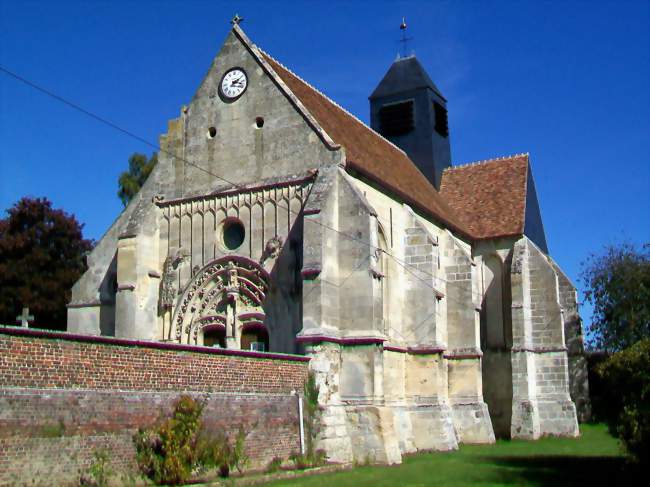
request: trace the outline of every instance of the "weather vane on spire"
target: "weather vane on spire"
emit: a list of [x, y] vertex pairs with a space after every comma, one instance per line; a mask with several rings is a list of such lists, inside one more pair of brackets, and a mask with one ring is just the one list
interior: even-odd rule
[[230, 22], [234, 27], [234, 25], [238, 25], [245, 20], [241, 17], [236, 13], [232, 20]]
[[401, 38], [399, 42], [402, 44], [402, 57], [407, 57], [408, 55], [407, 53], [408, 43], [410, 41], [414, 39], [411, 37], [407, 37], [407, 32], [406, 34], [407, 26], [404, 16], [400, 25], [401, 34]]

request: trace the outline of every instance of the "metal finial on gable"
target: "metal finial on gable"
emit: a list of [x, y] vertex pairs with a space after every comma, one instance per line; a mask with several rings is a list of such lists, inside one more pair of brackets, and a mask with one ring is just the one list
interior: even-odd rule
[[238, 25], [245, 20], [236, 13], [232, 20], [230, 21], [231, 25]]

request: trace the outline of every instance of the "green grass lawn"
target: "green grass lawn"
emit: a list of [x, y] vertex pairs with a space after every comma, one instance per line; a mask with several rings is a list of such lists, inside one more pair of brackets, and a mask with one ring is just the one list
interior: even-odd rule
[[576, 439], [560, 438], [544, 438], [537, 441], [499, 441], [494, 445], [463, 445], [455, 452], [418, 454], [405, 458], [402, 465], [390, 467], [370, 466], [353, 468], [353, 470], [275, 482], [268, 484], [275, 486], [332, 486], [336, 487], [391, 486], [498, 486], [585, 485], [589, 486], [600, 485], [616, 486], [623, 483], [622, 471], [625, 463], [618, 441], [609, 435], [604, 425], [581, 425], [581, 437]]

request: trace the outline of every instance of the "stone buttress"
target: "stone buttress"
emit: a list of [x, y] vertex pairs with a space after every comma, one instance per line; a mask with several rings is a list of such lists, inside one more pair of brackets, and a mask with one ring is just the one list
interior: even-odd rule
[[534, 439], [544, 435], [575, 436], [579, 434], [575, 407], [569, 393], [568, 357], [564, 339], [564, 326], [560, 302], [557, 276], [548, 258], [525, 236], [514, 244], [511, 269], [512, 315], [512, 375], [513, 391], [511, 437], [515, 438]]

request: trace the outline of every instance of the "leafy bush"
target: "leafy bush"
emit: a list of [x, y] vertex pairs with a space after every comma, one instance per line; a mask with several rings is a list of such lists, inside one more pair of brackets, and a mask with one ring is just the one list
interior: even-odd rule
[[80, 486], [85, 487], [108, 487], [110, 479], [114, 473], [110, 464], [110, 454], [105, 448], [101, 448], [93, 453], [94, 459], [87, 472], [83, 473], [80, 477]]
[[319, 449], [312, 452], [303, 454], [297, 452], [290, 455], [289, 459], [293, 462], [296, 469], [301, 470], [308, 468], [316, 467], [324, 464], [326, 457], [326, 453], [323, 449]]
[[65, 425], [62, 419], [59, 419], [58, 423], [45, 425], [42, 428], [41, 433], [42, 437], [47, 438], [58, 438], [64, 436], [65, 432]]
[[650, 339], [645, 339], [622, 351], [614, 354], [606, 361], [598, 366], [597, 370], [609, 390], [608, 396], [610, 400], [607, 408], [604, 412], [610, 431], [621, 439], [630, 454], [637, 460], [646, 464], [650, 459]]
[[204, 436], [200, 442], [199, 449], [201, 457], [200, 461], [203, 466], [209, 468], [217, 468], [221, 477], [229, 477], [230, 471], [234, 468], [241, 473], [250, 459], [245, 452], [245, 442], [247, 434], [241, 426], [232, 444], [230, 440], [223, 432], [219, 432], [213, 437]]
[[303, 470], [309, 467], [309, 463], [307, 459], [307, 456], [301, 453], [300, 453], [295, 452], [290, 455], [289, 459], [294, 463], [295, 468], [299, 470]]
[[168, 484], [175, 485], [187, 483], [193, 473], [213, 468], [218, 469], [221, 477], [228, 477], [232, 469], [236, 469], [241, 473], [249, 461], [245, 450], [247, 433], [241, 426], [232, 440], [223, 432], [212, 433], [205, 430], [201, 418], [206, 401], [198, 401], [189, 396], [181, 396], [175, 405], [172, 417], [154, 428], [147, 430], [140, 430], [133, 438], [136, 450], [136, 459], [140, 472], [157, 484]]
[[305, 407], [305, 415], [304, 419], [305, 429], [305, 453], [294, 453], [290, 455], [289, 459], [293, 462], [296, 469], [303, 469], [322, 465], [326, 459], [326, 455], [324, 450], [315, 450], [316, 439], [319, 431], [319, 415], [320, 411], [319, 398], [319, 388], [316, 383], [315, 374], [310, 371], [304, 386], [303, 392], [303, 396]]
[[202, 466], [200, 460], [201, 455], [197, 447], [199, 434], [201, 427], [201, 416], [204, 406], [204, 402], [200, 402], [189, 396], [181, 396], [175, 404], [173, 415], [157, 427], [149, 430], [140, 430], [135, 434], [133, 439], [136, 451], [136, 461], [141, 472], [157, 484], [167, 484], [176, 485], [186, 483], [193, 471]]
[[283, 462], [282, 458], [278, 457], [274, 457], [269, 463], [267, 466], [266, 471], [268, 473], [272, 473], [276, 472], [280, 470], [283, 463]]
[[304, 395], [306, 414], [305, 420], [306, 432], [306, 456], [313, 460], [315, 456], [314, 446], [317, 435], [319, 431], [319, 420], [318, 415], [320, 411], [320, 408], [318, 400], [319, 396], [319, 389], [316, 383], [315, 374], [310, 371], [306, 382], [304, 386]]

